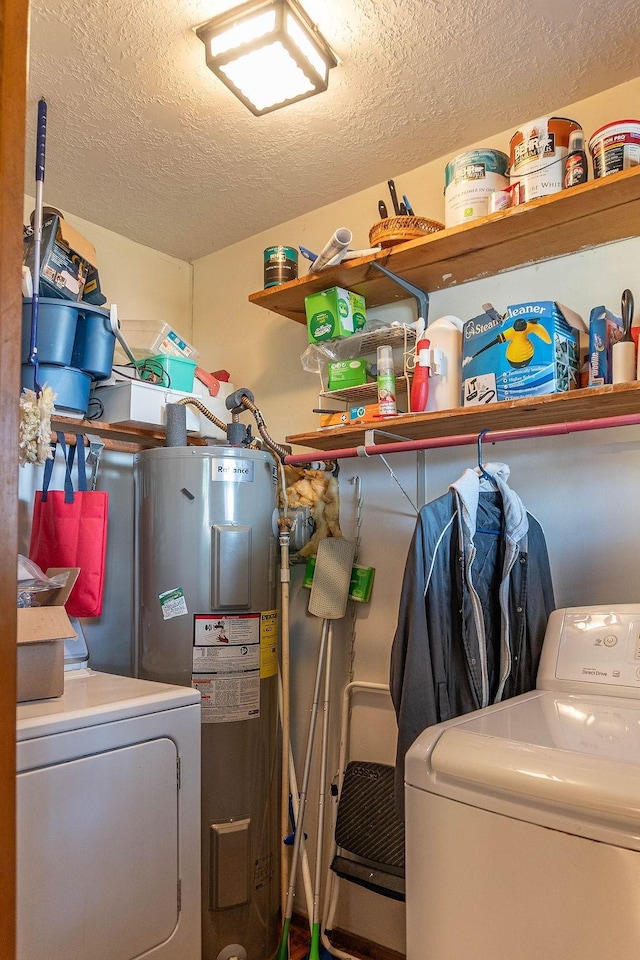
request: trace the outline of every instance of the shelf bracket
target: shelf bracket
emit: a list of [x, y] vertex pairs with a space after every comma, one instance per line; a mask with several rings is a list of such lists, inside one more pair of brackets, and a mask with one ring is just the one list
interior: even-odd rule
[[372, 446], [376, 446], [376, 435], [383, 437], [389, 438], [395, 441], [404, 441], [406, 438], [393, 433], [381, 430], [376, 428], [365, 429], [365, 442], [363, 446], [357, 448], [358, 450], [358, 456], [367, 456], [366, 447]]
[[429, 296], [427, 292], [416, 286], [404, 278], [394, 273], [376, 261], [372, 261], [371, 265], [391, 279], [413, 296], [416, 300], [418, 309], [418, 317], [423, 319], [426, 327], [428, 324], [429, 302]]

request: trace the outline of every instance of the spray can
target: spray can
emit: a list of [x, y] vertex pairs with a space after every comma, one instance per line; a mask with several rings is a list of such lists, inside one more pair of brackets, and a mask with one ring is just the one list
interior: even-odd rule
[[377, 347], [377, 384], [379, 413], [381, 417], [396, 416], [397, 412], [395, 386], [395, 378], [392, 347], [387, 345]]
[[572, 132], [569, 137], [568, 154], [565, 163], [565, 170], [563, 184], [563, 188], [568, 188], [581, 183], [587, 182], [588, 178], [588, 169], [587, 156], [585, 150], [584, 130], [580, 129]]

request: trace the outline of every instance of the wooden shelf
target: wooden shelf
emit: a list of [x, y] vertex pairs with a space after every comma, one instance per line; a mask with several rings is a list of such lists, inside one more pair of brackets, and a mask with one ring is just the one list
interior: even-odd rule
[[[110, 448], [124, 452], [136, 452], [143, 449], [166, 445], [166, 436], [164, 430], [154, 430], [122, 425], [118, 423], [113, 424], [100, 420], [88, 420], [59, 416], [54, 413], [51, 420], [53, 431], [60, 431], [70, 437], [77, 434], [85, 435], [89, 434], [98, 436], [107, 441]], [[188, 443], [195, 445], [206, 445], [206, 439], [188, 436]]]
[[366, 425], [329, 427], [310, 433], [288, 436], [287, 443], [324, 451], [364, 445], [366, 429], [380, 429], [404, 439], [426, 439], [477, 434], [484, 429], [496, 431], [577, 421], [591, 420], [640, 413], [640, 381], [631, 384], [609, 385], [544, 396], [531, 400], [520, 400], [427, 413], [408, 414]]
[[249, 295], [249, 301], [302, 324], [306, 324], [304, 301], [306, 295], [337, 285], [364, 295], [368, 308], [408, 298], [408, 293], [371, 265], [375, 260], [429, 293], [476, 279], [638, 235], [640, 220], [640, 166], [479, 219], [470, 224], [453, 227], [358, 260]]

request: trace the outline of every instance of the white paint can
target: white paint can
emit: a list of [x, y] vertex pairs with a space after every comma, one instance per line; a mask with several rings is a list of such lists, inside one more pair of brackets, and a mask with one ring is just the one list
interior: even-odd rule
[[582, 129], [577, 122], [566, 118], [556, 117], [542, 117], [528, 123], [514, 133], [510, 141], [510, 180], [512, 184], [520, 183], [520, 202], [527, 202], [535, 198], [559, 192], [563, 187], [565, 161], [568, 153], [569, 138], [572, 131]]
[[593, 161], [594, 177], [599, 178], [640, 165], [640, 121], [625, 119], [608, 124], [595, 131], [589, 141], [589, 149]]
[[509, 182], [507, 174], [509, 162], [508, 156], [500, 151], [487, 148], [478, 148], [458, 155], [447, 163], [445, 170], [445, 226], [449, 227], [468, 222], [487, 215], [489, 211], [489, 199], [492, 194], [507, 187]]

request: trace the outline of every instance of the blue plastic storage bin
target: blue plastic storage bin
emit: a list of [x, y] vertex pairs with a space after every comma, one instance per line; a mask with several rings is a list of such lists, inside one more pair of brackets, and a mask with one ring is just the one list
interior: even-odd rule
[[[38, 298], [37, 346], [39, 362], [70, 366], [74, 345], [78, 314], [78, 304], [59, 299], [47, 298]], [[30, 348], [32, 298], [23, 298], [22, 319], [21, 360], [25, 364], [28, 360]]]
[[95, 380], [106, 379], [111, 375], [116, 339], [110, 327], [109, 312], [83, 303], [78, 305], [78, 320], [70, 365], [89, 373]]
[[[38, 378], [41, 387], [50, 386], [56, 395], [55, 406], [56, 410], [65, 411], [75, 414], [87, 415], [91, 383], [91, 375], [81, 370], [67, 366], [40, 363], [38, 369]], [[34, 366], [25, 362], [21, 368], [21, 383], [23, 388], [34, 389]]]

